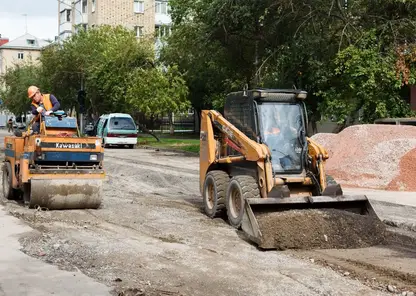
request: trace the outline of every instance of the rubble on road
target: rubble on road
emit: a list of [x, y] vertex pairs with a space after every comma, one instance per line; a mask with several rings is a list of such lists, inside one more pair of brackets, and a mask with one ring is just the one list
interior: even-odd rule
[[367, 124], [350, 126], [337, 134], [320, 133], [310, 137], [326, 148], [329, 154], [329, 158], [326, 165], [327, 171], [338, 182], [345, 186], [392, 190], [409, 191], [416, 190], [416, 186], [413, 181], [416, 177], [416, 172], [413, 167], [416, 162], [416, 127], [412, 126], [386, 125]]

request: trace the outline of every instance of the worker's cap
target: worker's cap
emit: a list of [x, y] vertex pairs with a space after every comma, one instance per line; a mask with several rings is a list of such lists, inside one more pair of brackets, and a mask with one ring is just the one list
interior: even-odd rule
[[37, 92], [39, 92], [39, 88], [35, 86], [33, 86], [33, 85], [29, 87], [28, 90], [28, 98], [31, 99], [32, 99]]

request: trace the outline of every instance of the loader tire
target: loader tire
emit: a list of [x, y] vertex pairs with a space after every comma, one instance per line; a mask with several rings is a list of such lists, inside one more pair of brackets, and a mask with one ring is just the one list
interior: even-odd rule
[[256, 181], [252, 176], [236, 176], [232, 178], [228, 186], [226, 196], [226, 201], [227, 215], [230, 225], [237, 229], [240, 229], [243, 217], [246, 198], [260, 198], [260, 192]]
[[13, 184], [12, 179], [12, 170], [10, 162], [6, 162], [3, 167], [3, 178], [2, 183], [3, 181], [3, 194], [6, 199], [10, 200], [14, 200], [18, 198], [19, 197], [18, 190], [14, 189], [12, 185]]
[[219, 217], [223, 215], [225, 211], [225, 198], [227, 187], [229, 182], [229, 178], [228, 174], [223, 171], [215, 170], [211, 171], [206, 175], [203, 187], [203, 196], [204, 210], [207, 216], [211, 218], [215, 218]]

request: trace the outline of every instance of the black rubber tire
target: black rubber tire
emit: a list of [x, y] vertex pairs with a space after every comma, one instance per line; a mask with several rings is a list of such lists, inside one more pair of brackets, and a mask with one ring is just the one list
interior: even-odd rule
[[[204, 210], [207, 216], [211, 218], [215, 218], [220, 217], [224, 215], [225, 209], [225, 197], [228, 184], [230, 179], [228, 174], [223, 171], [218, 170], [214, 170], [207, 173], [203, 186], [203, 196]], [[210, 200], [210, 194], [212, 200]]]
[[134, 146], [134, 144], [129, 144], [128, 147], [130, 149], [134, 149], [135, 144]]
[[243, 175], [241, 176], [236, 176], [232, 178], [228, 186], [226, 196], [226, 203], [227, 215], [230, 225], [237, 229], [240, 229], [243, 217], [245, 204], [245, 199], [250, 198], [260, 198], [260, 193], [258, 185], [255, 179], [250, 176]]
[[12, 186], [12, 170], [10, 162], [6, 162], [3, 167], [3, 194], [6, 199], [10, 200], [14, 200], [18, 198], [19, 197], [18, 190], [14, 189]]

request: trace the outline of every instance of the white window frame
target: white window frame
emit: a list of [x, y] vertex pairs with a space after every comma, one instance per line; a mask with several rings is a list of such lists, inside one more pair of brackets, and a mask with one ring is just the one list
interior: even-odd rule
[[155, 13], [158, 14], [167, 15], [170, 10], [168, 7], [168, 2], [166, 1], [158, 1], [156, 0], [155, 3]]
[[91, 11], [94, 12], [95, 12], [96, 6], [96, 0], [92, 0], [92, 4]]
[[60, 24], [62, 24], [66, 22], [66, 10], [64, 10], [60, 12]]
[[23, 60], [24, 58], [24, 53], [23, 52], [19, 52], [18, 54], [18, 58], [19, 60]]
[[144, 33], [144, 26], [135, 26], [135, 31], [137, 39], [138, 38], [143, 37]]
[[[88, 13], [88, 0], [81, 0], [81, 9], [83, 14]], [[85, 6], [83, 5], [86, 4]], [[85, 7], [85, 11], [84, 9]]]
[[144, 1], [142, 0], [134, 0], [134, 13], [144, 13]]

